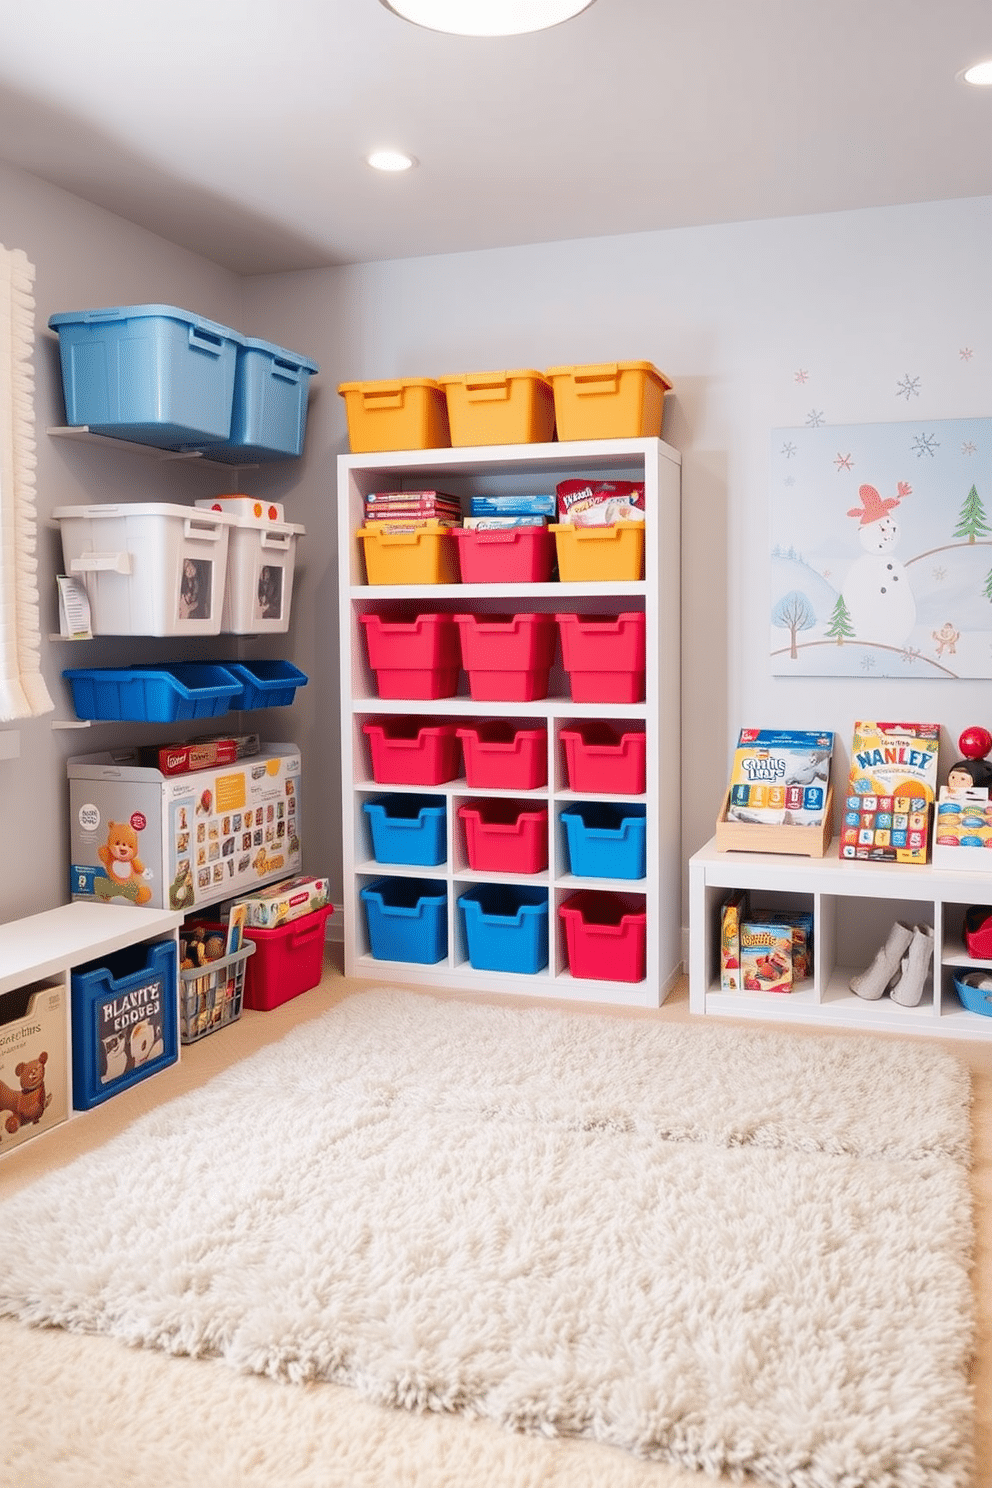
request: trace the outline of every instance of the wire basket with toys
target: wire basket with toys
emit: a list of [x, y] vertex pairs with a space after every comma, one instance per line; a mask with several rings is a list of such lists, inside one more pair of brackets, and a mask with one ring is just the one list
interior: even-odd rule
[[182, 1044], [190, 1044], [237, 1020], [242, 1012], [247, 959], [255, 952], [255, 943], [240, 936], [241, 926], [204, 923], [183, 927], [180, 932], [180, 1036]]

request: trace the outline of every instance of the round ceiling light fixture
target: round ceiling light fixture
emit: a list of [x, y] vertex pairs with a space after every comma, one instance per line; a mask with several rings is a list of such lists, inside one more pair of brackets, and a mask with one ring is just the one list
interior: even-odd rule
[[424, 28], [460, 36], [495, 37], [523, 34], [550, 28], [572, 18], [591, 6], [595, 0], [379, 0], [383, 6], [405, 20]]
[[387, 149], [380, 149], [372, 152], [366, 157], [367, 164], [375, 170], [388, 173], [399, 173], [411, 169], [416, 163], [414, 157], [399, 151]]
[[965, 82], [975, 86], [992, 86], [992, 60], [986, 60], [968, 67], [958, 74], [959, 78]]

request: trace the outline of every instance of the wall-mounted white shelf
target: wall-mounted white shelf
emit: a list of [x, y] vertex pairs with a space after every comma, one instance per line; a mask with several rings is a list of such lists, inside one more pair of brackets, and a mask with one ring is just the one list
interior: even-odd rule
[[125, 450], [156, 461], [181, 461], [200, 460], [231, 472], [259, 468], [256, 464], [237, 465], [211, 459], [202, 450], [170, 450], [96, 433], [85, 426], [49, 426], [46, 432], [51, 436], [118, 450]]
[[[339, 456], [338, 475], [342, 759], [344, 800], [343, 911], [346, 975], [356, 977], [554, 998], [655, 1007], [661, 1004], [681, 973], [680, 886], [680, 455], [660, 440], [641, 438]], [[467, 513], [471, 494], [554, 492], [557, 482], [574, 477], [645, 481], [645, 578], [636, 581], [406, 585], [368, 585], [358, 529], [364, 524], [364, 498], [370, 491], [433, 488], [458, 494]], [[592, 617], [638, 610], [645, 614], [646, 649], [645, 701], [637, 703], [577, 703], [571, 699], [566, 674], [558, 662], [552, 669], [548, 698], [523, 701], [473, 701], [465, 685], [458, 696], [433, 700], [380, 700], [365, 646], [362, 613], [397, 609], [397, 602], [426, 610], [486, 614], [569, 611]], [[571, 874], [560, 809], [579, 798], [569, 789], [560, 731], [578, 720], [628, 720], [645, 731], [646, 790], [639, 795], [596, 799], [636, 801], [646, 810], [646, 874], [639, 880], [581, 877]], [[437, 785], [386, 785], [373, 780], [362, 725], [368, 719], [397, 714], [459, 722], [506, 718], [546, 724], [548, 784], [532, 791], [472, 789], [463, 777]], [[548, 890], [549, 964], [538, 973], [475, 970], [464, 943], [458, 897], [478, 882], [511, 883]], [[646, 975], [639, 983], [571, 976], [559, 905], [578, 889], [610, 889], [646, 908]], [[447, 909], [447, 955], [432, 965], [373, 957], [361, 889], [377, 877], [422, 878], [443, 882]], [[469, 869], [458, 806], [481, 798], [505, 795], [548, 809], [548, 869], [532, 875], [478, 872]], [[445, 799], [445, 863], [435, 867], [407, 867], [375, 861], [364, 803], [379, 795], [406, 792]]]
[[[920, 1033], [953, 1038], [992, 1039], [992, 1018], [966, 1010], [959, 1001], [952, 979], [954, 968], [992, 968], [992, 961], [973, 960], [966, 952], [962, 929], [966, 909], [990, 901], [989, 874], [941, 869], [934, 866], [852, 862], [838, 858], [836, 841], [823, 859], [781, 854], [718, 851], [713, 840], [690, 858], [690, 1008], [692, 1013], [864, 1029], [877, 1032]], [[748, 889], [753, 907], [812, 911], [814, 922], [814, 975], [789, 993], [725, 992], [720, 989], [720, 911], [730, 889]], [[876, 1001], [865, 1001], [850, 990], [850, 978], [868, 966], [896, 920], [933, 928], [935, 949], [932, 974], [917, 1008], [902, 1007], [886, 995]]]

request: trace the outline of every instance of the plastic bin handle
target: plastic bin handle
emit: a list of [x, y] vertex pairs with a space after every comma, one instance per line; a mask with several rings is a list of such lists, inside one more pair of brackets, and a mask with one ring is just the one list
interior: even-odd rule
[[576, 372], [574, 378], [576, 395], [582, 395], [608, 393], [612, 394], [617, 391], [620, 373], [618, 364], [612, 363], [595, 366], [584, 367], [581, 372]]
[[224, 346], [224, 338], [216, 333], [208, 331], [199, 326], [190, 325], [188, 335], [189, 345], [192, 349], [201, 351], [215, 357], [221, 356]]
[[186, 517], [184, 521], [184, 534], [188, 539], [212, 542], [219, 541], [225, 529], [223, 524], [190, 517]]
[[260, 532], [260, 547], [285, 551], [289, 548], [294, 534], [288, 533], [277, 533], [263, 528]]
[[402, 408], [404, 401], [404, 390], [402, 384], [398, 384], [370, 389], [362, 389], [362, 396], [364, 409]]
[[468, 400], [472, 402], [497, 401], [508, 401], [510, 394], [509, 379], [503, 374], [493, 374], [488, 376], [475, 376], [465, 381], [464, 388]]
[[271, 375], [293, 384], [299, 383], [302, 370], [300, 366], [281, 359], [274, 358], [271, 367]]
[[110, 571], [123, 575], [132, 574], [131, 556], [130, 552], [90, 552], [72, 559], [70, 568], [73, 573], [104, 571]]

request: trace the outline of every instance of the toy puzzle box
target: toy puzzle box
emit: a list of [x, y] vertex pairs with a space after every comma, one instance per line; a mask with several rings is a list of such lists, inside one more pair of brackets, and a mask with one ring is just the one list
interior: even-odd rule
[[295, 744], [268, 744], [257, 754], [217, 768], [170, 776], [142, 764], [136, 750], [80, 756], [67, 761], [70, 793], [71, 898], [186, 910], [249, 892], [262, 884], [301, 872], [301, 756]]
[[940, 725], [931, 723], [858, 721], [855, 725], [851, 751], [851, 761], [843, 814], [840, 854], [842, 860], [881, 861], [904, 863], [927, 863], [929, 852], [930, 826], [936, 792]]

